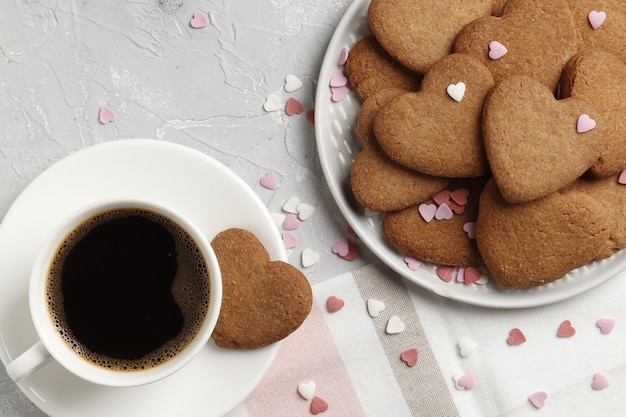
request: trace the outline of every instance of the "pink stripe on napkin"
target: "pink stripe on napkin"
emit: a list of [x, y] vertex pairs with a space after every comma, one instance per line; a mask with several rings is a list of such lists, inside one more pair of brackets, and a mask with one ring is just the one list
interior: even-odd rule
[[300, 383], [314, 382], [316, 386], [315, 395], [328, 402], [328, 410], [323, 413], [324, 417], [339, 416], [361, 417], [365, 415], [328, 327], [320, 307], [314, 303], [310, 314], [301, 327], [282, 342], [278, 355], [263, 381], [245, 402], [250, 417], [287, 417], [311, 415], [310, 411], [311, 401], [305, 399], [298, 394], [297, 389]]

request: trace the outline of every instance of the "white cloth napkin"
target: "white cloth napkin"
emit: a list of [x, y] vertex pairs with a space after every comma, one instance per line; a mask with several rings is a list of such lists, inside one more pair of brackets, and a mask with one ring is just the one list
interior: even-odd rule
[[[231, 412], [227, 417], [286, 417], [311, 415], [352, 417], [453, 416], [471, 417], [548, 415], [553, 416], [626, 416], [626, 274], [613, 278], [599, 287], [569, 300], [540, 308], [511, 310], [499, 310], [470, 306], [434, 295], [403, 279], [379, 262], [341, 275], [314, 286], [314, 304], [312, 312], [301, 328], [284, 340], [276, 359], [262, 383], [243, 404]], [[516, 327], [524, 334], [526, 341], [518, 346], [507, 343], [509, 332]], [[369, 298], [384, 303], [386, 308], [373, 318], [366, 309]], [[559, 326], [567, 319], [576, 333], [570, 337], [557, 337]], [[417, 348], [419, 358], [414, 366], [409, 366], [402, 358], [403, 353]], [[614, 319], [614, 329], [604, 335], [596, 323], [601, 319]], [[345, 305], [338, 311], [329, 312], [327, 302], [332, 295]], [[400, 332], [390, 335], [386, 330], [390, 320], [395, 331], [405, 328]], [[466, 357], [459, 351], [459, 342], [468, 351], [474, 351]]]

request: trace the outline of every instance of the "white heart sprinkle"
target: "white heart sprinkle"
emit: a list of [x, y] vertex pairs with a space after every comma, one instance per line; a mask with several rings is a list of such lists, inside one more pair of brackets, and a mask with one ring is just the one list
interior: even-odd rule
[[462, 357], [468, 357], [472, 354], [473, 354], [476, 349], [478, 345], [473, 341], [469, 339], [465, 338], [460, 340], [459, 339], [458, 346], [459, 352]]
[[307, 400], [311, 400], [314, 396], [316, 388], [316, 384], [312, 381], [310, 381], [306, 383], [300, 383], [298, 386], [297, 390], [300, 395], [305, 399]]
[[390, 318], [387, 324], [386, 331], [387, 334], [397, 334], [402, 332], [405, 328], [405, 324], [401, 321], [399, 317], [394, 315], [395, 316], [390, 317]]
[[289, 213], [298, 214], [297, 206], [300, 204], [300, 199], [296, 196], [294, 196], [290, 198], [283, 204], [283, 207], [282, 207], [284, 211]]
[[489, 280], [488, 276], [484, 273], [483, 274], [476, 282], [475, 280], [475, 284], [482, 285], [483, 285], [487, 284]]
[[307, 268], [319, 262], [320, 257], [318, 253], [309, 248], [307, 248], [303, 250], [301, 258], [302, 266], [306, 268]]
[[372, 318], [376, 317], [384, 310], [386, 306], [385, 306], [384, 302], [374, 299], [368, 299], [367, 302], [367, 309], [369, 314]]
[[465, 388], [459, 384], [459, 380], [466, 374], [462, 371], [458, 370], [452, 376], [455, 386], [456, 389], [460, 390], [464, 390]]
[[285, 91], [289, 92], [293, 92], [299, 89], [303, 86], [303, 84], [301, 80], [295, 76], [291, 74], [290, 74], [286, 76], [285, 83]]
[[270, 112], [281, 110], [283, 107], [277, 95], [273, 94], [267, 97], [266, 101], [263, 106], [265, 111]]
[[304, 203], [299, 203], [296, 207], [297, 215], [298, 213], [298, 218], [303, 221], [309, 219], [315, 211], [315, 207], [311, 205]]
[[448, 95], [454, 100], [459, 103], [463, 98], [466, 91], [466, 87], [465, 83], [461, 82], [456, 83], [458, 84], [452, 84], [448, 85], [447, 90]]

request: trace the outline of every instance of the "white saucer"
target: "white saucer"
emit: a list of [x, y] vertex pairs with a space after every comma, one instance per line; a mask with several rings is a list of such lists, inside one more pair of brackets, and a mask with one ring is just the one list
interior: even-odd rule
[[[115, 195], [145, 197], [168, 205], [190, 218], [211, 239], [219, 232], [230, 227], [240, 227], [252, 231], [266, 247], [272, 259], [286, 261], [286, 254], [278, 230], [265, 206], [248, 185], [226, 167], [208, 156], [185, 146], [156, 140], [134, 139], [106, 143], [79, 151], [58, 162], [45, 171], [25, 189], [10, 208], [0, 226], [0, 358], [5, 365], [37, 341], [37, 337], [28, 311], [27, 290], [31, 265], [41, 243], [59, 220], [85, 203]], [[34, 404], [50, 416], [77, 417], [115, 416], [120, 417], [196, 416], [209, 417], [222, 416], [243, 401], [259, 383], [276, 357], [279, 343], [261, 349], [242, 351], [220, 349], [212, 343], [179, 372], [159, 382], [136, 388], [108, 388], [82, 381], [53, 361], [24, 380], [18, 386]]]

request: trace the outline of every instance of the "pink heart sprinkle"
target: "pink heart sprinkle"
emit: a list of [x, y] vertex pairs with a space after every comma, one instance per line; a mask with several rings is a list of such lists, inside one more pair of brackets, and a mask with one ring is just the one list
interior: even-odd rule
[[315, 415], [319, 414], [328, 410], [328, 403], [324, 400], [321, 398], [317, 396], [315, 396], [312, 400], [310, 407], [310, 410], [311, 414]]
[[331, 91], [332, 95], [331, 96], [332, 101], [337, 102], [341, 101], [342, 100], [346, 97], [350, 90], [348, 86], [344, 86], [340, 87], [331, 87]]
[[447, 204], [453, 212], [453, 213], [457, 214], [461, 214], [464, 212], [465, 208], [465, 206], [464, 205], [460, 205], [453, 201], [453, 200], [449, 200]]
[[292, 213], [288, 213], [285, 217], [285, 218], [282, 225], [283, 229], [288, 230], [295, 230], [299, 228], [301, 224], [301, 222], [298, 218], [296, 214]]
[[282, 236], [283, 244], [285, 248], [286, 249], [290, 249], [295, 248], [298, 244], [296, 237], [289, 233], [284, 233]]
[[607, 17], [605, 12], [603, 11], [595, 11], [595, 10], [589, 12], [588, 17], [589, 24], [591, 25], [592, 29], [596, 30], [605, 22], [606, 18]]
[[401, 360], [405, 362], [407, 366], [412, 367], [416, 365], [418, 361], [418, 358], [419, 354], [417, 349], [413, 348], [405, 351], [401, 353]]
[[340, 256], [344, 259], [349, 261], [353, 261], [357, 259], [358, 257], [358, 253], [355, 244], [349, 241], [348, 242], [348, 252], [346, 255]]
[[623, 170], [622, 170], [618, 178], [618, 183], [624, 185], [626, 185], [626, 169], [625, 169]]
[[461, 188], [454, 191], [450, 193], [450, 198], [455, 202], [458, 204], [463, 206], [467, 204], [468, 200], [469, 192], [469, 190], [465, 188]]
[[435, 216], [436, 210], [437, 212], [437, 207], [433, 204], [427, 204], [423, 203], [418, 206], [418, 210], [421, 216], [427, 223], [431, 221]]
[[277, 174], [272, 171], [268, 171], [260, 180], [260, 184], [264, 187], [271, 190], [275, 190], [276, 189], [278, 185], [278, 181]]
[[463, 229], [467, 234], [470, 239], [475, 239], [476, 237], [476, 233], [475, 229], [476, 227], [476, 222], [468, 222], [463, 225]]
[[507, 339], [507, 343], [512, 346], [519, 345], [525, 343], [527, 339], [521, 330], [517, 328], [513, 328], [509, 333], [509, 335]]
[[436, 194], [432, 197], [433, 200], [437, 205], [448, 204], [450, 200], [450, 191], [446, 190], [442, 190]]
[[439, 278], [445, 282], [450, 282], [453, 280], [454, 276], [455, 268], [452, 266], [440, 266], [436, 268], [436, 273]]
[[456, 277], [456, 281], [461, 283], [465, 282], [465, 273], [466, 267], [462, 266], [458, 268], [458, 269]]
[[535, 408], [540, 409], [544, 407], [548, 396], [546, 392], [541, 391], [531, 394], [528, 398], [531, 403]]
[[303, 105], [296, 99], [292, 97], [288, 99], [285, 110], [286, 114], [290, 116], [301, 113], [305, 110], [304, 109]]
[[583, 115], [580, 115], [577, 121], [577, 132], [580, 133], [584, 133], [589, 131], [595, 128], [596, 126], [596, 121], [586, 114], [581, 114]]
[[344, 238], [345, 239], [341, 239], [334, 244], [331, 249], [332, 253], [336, 254], [340, 256], [345, 256], [348, 254], [349, 250], [349, 245], [348, 240]]
[[406, 264], [411, 271], [415, 271], [416, 270], [421, 266], [422, 262], [422, 261], [415, 258], [409, 256], [405, 256], [404, 259], [405, 264]]
[[343, 66], [347, 62], [349, 54], [349, 49], [346, 47], [345, 47], [341, 50], [339, 58], [338, 63], [339, 66]]
[[348, 80], [347, 78], [341, 70], [335, 70], [332, 75], [329, 83], [330, 87], [342, 87], [347, 85], [348, 84]]
[[557, 331], [557, 336], [565, 338], [572, 337], [576, 332], [575, 328], [574, 328], [569, 320], [564, 320], [560, 325]]
[[609, 381], [606, 377], [606, 376], [600, 373], [597, 373], [593, 375], [593, 379], [591, 385], [592, 389], [597, 391], [602, 390], [606, 388], [610, 385]]
[[453, 217], [453, 213], [449, 206], [446, 204], [441, 204], [437, 209], [435, 213], [435, 219], [440, 220], [448, 220], [452, 218]]
[[501, 58], [508, 53], [508, 50], [504, 45], [497, 41], [491, 41], [489, 45], [489, 58], [493, 60], [496, 60]]
[[311, 110], [307, 112], [305, 116], [306, 116], [306, 118], [312, 126], [313, 125], [315, 124], [315, 115], [314, 110]]
[[458, 381], [458, 385], [466, 389], [467, 390], [471, 390], [475, 387], [476, 383], [476, 378], [474, 372], [469, 372], [465, 373]]
[[111, 122], [113, 122], [117, 120], [117, 115], [111, 108], [107, 106], [103, 106], [100, 110], [99, 117], [99, 121], [103, 124], [107, 124]]
[[344, 307], [345, 303], [343, 299], [338, 298], [334, 295], [329, 297], [328, 298], [326, 303], [327, 309], [330, 313], [334, 313], [340, 310]]
[[468, 285], [474, 283], [479, 280], [482, 276], [482, 272], [479, 270], [471, 266], [469, 266], [465, 268], [464, 279], [464, 284]]
[[209, 21], [208, 16], [204, 13], [200, 11], [198, 11], [194, 13], [193, 17], [190, 22], [190, 26], [194, 28], [202, 28], [206, 27], [209, 23]]
[[596, 321], [596, 325], [600, 330], [601, 334], [607, 335], [611, 333], [614, 328], [615, 324], [615, 319], [611, 318], [602, 318]]

